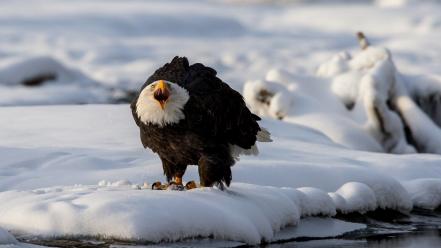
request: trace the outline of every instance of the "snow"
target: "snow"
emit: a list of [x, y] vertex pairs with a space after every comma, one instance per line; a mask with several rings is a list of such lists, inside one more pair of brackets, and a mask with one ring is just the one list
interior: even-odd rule
[[[398, 154], [403, 154], [419, 152], [426, 153], [441, 153], [439, 149], [441, 140], [439, 124], [439, 92], [441, 84], [437, 77], [429, 75], [409, 75], [401, 73], [397, 70], [389, 50], [383, 47], [369, 46], [352, 55], [342, 51], [318, 67], [317, 74], [320, 78], [307, 78], [274, 69], [268, 71], [264, 81], [247, 81], [244, 87], [244, 96], [247, 103], [253, 111], [261, 115], [309, 126], [323, 132], [335, 142], [350, 148], [371, 151], [379, 151]], [[407, 128], [408, 134], [404, 133]]]
[[[80, 72], [67, 68], [51, 57], [33, 57], [0, 68], [0, 106], [17, 105], [61, 104], [103, 103], [109, 101], [110, 97], [110, 90], [97, 85], [97, 83]], [[26, 86], [26, 81], [33, 79], [37, 77], [48, 77], [48, 80], [42, 82], [43, 86]]]
[[[15, 230], [26, 230], [30, 233], [49, 236], [66, 234], [77, 235], [100, 235], [114, 237], [121, 239], [147, 240], [155, 242], [164, 241], [175, 241], [183, 238], [200, 236], [207, 237], [212, 235], [218, 239], [243, 241], [249, 244], [258, 244], [262, 239], [267, 240], [271, 239], [276, 231], [289, 224], [295, 224], [298, 220], [299, 215], [295, 206], [289, 198], [285, 197], [272, 188], [260, 187], [258, 191], [247, 185], [238, 185], [225, 192], [212, 188], [194, 190], [189, 192], [169, 191], [134, 190], [130, 187], [86, 187], [82, 186], [22, 192], [3, 192], [0, 197], [3, 203], [1, 207], [2, 216], [1, 221], [3, 225]], [[276, 206], [268, 205], [269, 202], [277, 202]]]
[[1, 228], [0, 229], [0, 247], [1, 245], [12, 244], [17, 244], [18, 242], [10, 233], [5, 230]]
[[415, 207], [433, 210], [441, 206], [441, 178], [425, 178], [423, 179], [417, 179], [405, 182], [404, 186], [410, 194]]
[[[323, 135], [304, 126], [266, 119], [263, 123], [272, 133], [274, 143], [262, 143], [260, 157], [243, 157], [233, 169], [233, 185], [226, 193], [216, 189], [198, 189], [185, 192], [173, 191], [154, 191], [135, 186], [162, 179], [162, 169], [156, 156], [139, 146], [136, 126], [131, 121], [129, 105], [86, 105], [81, 106], [25, 107], [0, 108], [0, 113], [7, 121], [0, 122], [2, 143], [0, 151], [4, 159], [1, 168], [0, 225], [8, 230], [23, 231], [42, 236], [73, 235], [101, 235], [129, 239], [139, 239], [153, 241], [174, 241], [199, 235], [203, 237], [213, 236], [217, 238], [254, 244], [263, 240], [271, 240], [282, 227], [298, 224], [301, 217], [314, 216], [333, 216], [337, 211], [362, 213], [375, 209], [392, 209], [404, 212], [411, 210], [414, 202], [419, 206], [432, 199], [431, 195], [441, 193], [439, 187], [421, 187], [416, 193], [406, 186], [410, 180], [441, 175], [440, 158], [434, 155], [413, 155], [401, 156], [352, 150], [337, 145]], [[190, 167], [185, 180], [197, 180], [197, 167]], [[418, 194], [430, 195], [422, 199]]]
[[[406, 213], [415, 208], [437, 209], [441, 204], [441, 150], [441, 118], [439, 114], [441, 85], [439, 74], [440, 6], [433, 1], [420, 5], [412, 1], [394, 1], [395, 8], [383, 8], [387, 1], [361, 1], [357, 4], [323, 4], [323, 0], [311, 5], [299, 0], [296, 4], [254, 4], [232, 1], [111, 1], [66, 1], [36, 0], [31, 2], [3, 1], [0, 15], [0, 106], [0, 128], [0, 246], [15, 247], [21, 246], [8, 232], [46, 236], [85, 235], [139, 240], [188, 242], [185, 238], [216, 238], [223, 245], [251, 244], [303, 236], [316, 237], [335, 236], [365, 226], [331, 219], [336, 213], [363, 213], [378, 209], [391, 209]], [[243, 157], [233, 168], [233, 184], [225, 193], [215, 188], [199, 189], [183, 192], [149, 190], [149, 183], [165, 179], [157, 155], [143, 149], [128, 105], [58, 105], [114, 102], [139, 88], [150, 73], [176, 55], [187, 55], [191, 62], [202, 62], [216, 69], [219, 76], [243, 94], [252, 111], [264, 117], [261, 124], [271, 132], [274, 142], [259, 144], [259, 156]], [[365, 51], [357, 47], [355, 32], [363, 30], [372, 43]], [[43, 76], [56, 75], [39, 86], [24, 86], [24, 82]], [[408, 143], [403, 132], [403, 119], [415, 136], [415, 144]], [[190, 167], [185, 176], [185, 181], [198, 180], [197, 167]], [[392, 99], [400, 115], [385, 104]], [[386, 123], [380, 122], [373, 108], [378, 108]]]
[[382, 7], [386, 7], [391, 8], [389, 7], [395, 8], [404, 6], [409, 5], [414, 5], [420, 3], [440, 3], [440, 1], [438, 0], [376, 0], [375, 2], [378, 6]]
[[362, 212], [360, 213], [371, 211], [377, 209], [377, 202], [374, 191], [369, 187], [365, 184], [356, 182], [350, 182], [345, 184], [341, 187], [331, 196], [336, 204], [340, 208], [343, 213], [350, 213], [355, 211]]
[[[49, 237], [66, 235], [101, 236], [132, 240], [145, 240], [153, 242], [172, 241], [201, 236], [224, 240], [232, 240], [252, 244], [259, 244], [262, 240], [269, 241], [277, 239], [276, 233], [284, 227], [298, 224], [301, 216], [319, 215], [324, 216], [335, 216], [336, 210], [329, 197], [322, 191], [311, 188], [287, 189], [282, 190], [278, 188], [236, 183], [226, 191], [213, 188], [203, 188], [185, 192], [171, 191], [134, 190], [131, 184], [115, 182], [106, 186], [78, 186], [48, 188], [26, 191], [8, 191], [0, 193], [0, 199], [3, 203], [0, 207], [2, 217], [0, 223], [12, 230], [24, 230], [31, 234]], [[304, 193], [299, 201], [296, 194], [300, 191]], [[356, 230], [364, 226], [355, 224]]]
[[48, 57], [35, 57], [24, 61], [20, 61], [13, 64], [5, 67], [1, 69], [0, 76], [0, 81], [5, 85], [17, 85], [35, 75], [52, 75], [52, 74], [57, 76], [55, 80], [59, 81], [63, 83], [75, 83], [75, 80], [82, 84], [86, 85], [91, 82], [87, 82], [87, 78], [79, 72], [76, 72], [69, 70], [52, 58]]
[[303, 197], [300, 197], [301, 201], [300, 204], [302, 212], [302, 216], [312, 216], [316, 215], [333, 216], [336, 214], [336, 208], [332, 200], [327, 193], [319, 189], [311, 187], [303, 187], [296, 189], [302, 193], [303, 193]]

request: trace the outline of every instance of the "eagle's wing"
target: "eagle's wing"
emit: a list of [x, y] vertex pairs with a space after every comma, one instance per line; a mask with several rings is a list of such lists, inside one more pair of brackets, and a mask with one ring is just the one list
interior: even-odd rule
[[137, 126], [140, 126], [140, 120], [137, 114], [136, 109], [136, 104], [138, 100], [138, 97], [140, 96], [136, 96], [132, 101], [130, 105], [131, 111], [132, 111], [132, 115], [134, 119]]
[[213, 137], [224, 139], [230, 144], [237, 145], [245, 149], [249, 149], [256, 143], [256, 136], [260, 128], [257, 122], [260, 118], [250, 112], [245, 103], [241, 94], [231, 88], [225, 83], [216, 77], [216, 71], [201, 64], [193, 64], [189, 69], [185, 79], [179, 83], [183, 87], [189, 91], [190, 99], [184, 110], [188, 126], [192, 131]]

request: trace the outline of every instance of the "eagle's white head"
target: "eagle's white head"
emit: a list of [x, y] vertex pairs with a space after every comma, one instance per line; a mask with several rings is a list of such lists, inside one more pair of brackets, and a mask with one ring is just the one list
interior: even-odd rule
[[185, 105], [189, 99], [189, 94], [187, 90], [176, 84], [163, 80], [158, 80], [146, 86], [141, 92], [136, 103], [136, 111], [139, 118], [144, 123], [156, 124], [160, 126], [176, 123], [185, 118], [183, 111]]

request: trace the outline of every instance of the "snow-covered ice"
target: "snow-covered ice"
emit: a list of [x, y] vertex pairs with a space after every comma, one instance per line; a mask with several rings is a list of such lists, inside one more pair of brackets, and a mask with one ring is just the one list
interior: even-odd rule
[[287, 197], [273, 188], [244, 185], [236, 185], [226, 192], [209, 188], [185, 192], [169, 191], [134, 190], [130, 187], [83, 187], [79, 186], [70, 188], [43, 189], [31, 191], [17, 192], [10, 191], [1, 193], [1, 224], [13, 230], [25, 230], [33, 234], [49, 236], [53, 235], [57, 236], [68, 234], [74, 235], [107, 236], [121, 239], [144, 240], [155, 242], [164, 241], [174, 241], [185, 238], [212, 236], [217, 239], [236, 240], [251, 244], [257, 244], [262, 240], [269, 240], [273, 237], [275, 232], [288, 225], [297, 223], [299, 216], [298, 211], [294, 203]]
[[[21, 245], [7, 231], [45, 236], [84, 235], [151, 241], [177, 241], [186, 238], [216, 238], [236, 244], [251, 244], [306, 235], [312, 237], [333, 236], [365, 226], [315, 216], [333, 217], [336, 213], [366, 212], [377, 209], [391, 209], [406, 213], [416, 207], [434, 209], [441, 205], [441, 155], [414, 152], [440, 153], [441, 132], [437, 131], [441, 123], [438, 97], [441, 90], [439, 74], [440, 56], [441, 6], [431, 1], [419, 5], [412, 1], [359, 1], [355, 4], [306, 4], [304, 0], [291, 4], [246, 4], [228, 0], [194, 1], [74, 1], [35, 0], [31, 2], [2, 1], [0, 11], [0, 106], [0, 123], [0, 246], [17, 247]], [[271, 131], [274, 142], [260, 145], [258, 157], [243, 157], [233, 168], [233, 184], [225, 193], [216, 189], [198, 189], [184, 192], [148, 190], [137, 186], [164, 179], [160, 162], [156, 154], [143, 150], [128, 105], [37, 106], [17, 107], [23, 105], [106, 103], [137, 89], [153, 70], [176, 55], [188, 56], [191, 62], [202, 62], [216, 69], [219, 76], [250, 100], [263, 89], [269, 89], [257, 102], [247, 101], [253, 110], [265, 117], [262, 124]], [[386, 139], [369, 111], [372, 103], [389, 99], [388, 89], [396, 90], [395, 104], [402, 110], [402, 116], [417, 138], [415, 151], [407, 144], [396, 115], [381, 105], [392, 135]], [[354, 33], [361, 30], [370, 38], [373, 47], [360, 51]], [[185, 177], [186, 181], [198, 179], [197, 167], [190, 167]], [[24, 85], [42, 76], [48, 78], [42, 85], [30, 87]]]
[[[297, 224], [302, 216], [333, 216], [337, 212], [364, 212], [380, 208], [407, 212], [413, 208], [412, 200], [420, 207], [428, 207], [421, 202], [432, 201], [430, 207], [435, 206], [431, 198], [423, 198], [420, 194], [440, 194], [440, 182], [431, 181], [429, 187], [410, 181], [441, 174], [441, 158], [436, 155], [394, 155], [350, 150], [334, 143], [324, 135], [303, 126], [267, 119], [262, 123], [271, 130], [275, 142], [261, 145], [261, 155], [257, 157], [243, 157], [233, 169], [234, 183], [226, 193], [216, 189], [198, 189], [185, 192], [167, 191], [138, 190], [132, 185], [155, 181], [163, 178], [158, 158], [138, 144], [136, 127], [130, 120], [130, 111], [128, 105], [87, 105], [89, 106], [13, 107], [0, 109], [0, 114], [6, 118], [0, 124], [1, 155], [4, 159], [0, 168], [1, 181], [0, 206], [0, 225], [9, 230], [22, 231], [45, 236], [69, 234], [97, 235], [154, 241], [173, 241], [188, 237], [201, 236], [238, 241], [254, 244], [263, 240], [271, 240], [277, 232], [286, 226]], [[197, 180], [197, 167], [190, 167], [185, 180]]]

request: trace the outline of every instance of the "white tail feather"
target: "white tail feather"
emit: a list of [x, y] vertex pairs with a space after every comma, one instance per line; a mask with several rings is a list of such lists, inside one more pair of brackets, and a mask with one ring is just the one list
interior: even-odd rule
[[258, 155], [259, 153], [258, 147], [255, 145], [254, 145], [249, 149], [245, 149], [239, 146], [235, 145], [230, 145], [231, 155], [235, 160], [239, 161], [239, 157], [241, 154], [248, 155]]
[[[239, 146], [235, 145], [230, 145], [231, 155], [235, 160], [239, 161], [239, 156], [243, 154], [246, 155], [258, 155], [259, 151], [257, 145], [255, 144], [249, 149], [245, 149]], [[256, 137], [258, 142], [272, 142], [271, 136], [269, 131], [265, 128], [261, 128], [261, 130], [257, 133]]]
[[266, 129], [261, 127], [261, 129], [257, 134], [256, 136], [257, 140], [257, 141], [262, 142], [272, 142], [271, 136], [270, 132]]

